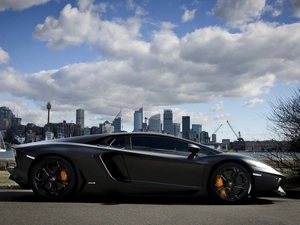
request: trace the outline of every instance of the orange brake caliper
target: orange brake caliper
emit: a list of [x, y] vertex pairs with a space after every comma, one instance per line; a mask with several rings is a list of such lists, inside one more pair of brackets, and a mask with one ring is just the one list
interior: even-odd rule
[[223, 188], [222, 190], [223, 184], [223, 179], [221, 177], [217, 177], [216, 180], [216, 182], [215, 183], [218, 188], [218, 190], [221, 195], [221, 196], [226, 197], [227, 195], [225, 190]]
[[60, 175], [61, 179], [65, 185], [66, 184], [67, 184], [66, 180], [67, 182], [67, 174], [66, 170], [61, 170]]

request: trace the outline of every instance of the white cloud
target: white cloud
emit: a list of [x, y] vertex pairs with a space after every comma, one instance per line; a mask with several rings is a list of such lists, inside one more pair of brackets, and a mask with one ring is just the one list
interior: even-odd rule
[[44, 4], [51, 0], [1, 0], [0, 3], [0, 11], [9, 10], [7, 9], [18, 10], [23, 10], [31, 7], [37, 5], [39, 5]]
[[183, 23], [193, 20], [195, 18], [195, 14], [197, 10], [198, 9], [188, 10], [185, 6], [181, 7], [184, 9], [184, 14], [182, 16], [182, 21]]
[[223, 110], [223, 106], [224, 104], [221, 100], [220, 102], [213, 107], [212, 107], [211, 111], [215, 112], [219, 112]]
[[243, 104], [242, 107], [250, 108], [254, 108], [258, 106], [259, 105], [263, 104], [265, 101], [263, 99], [255, 98]]
[[[61, 12], [58, 20], [52, 17], [47, 17], [44, 24], [38, 24], [34, 31], [34, 36], [41, 40], [48, 41], [48, 48], [59, 49], [65, 48], [68, 45], [73, 45], [77, 46], [84, 42], [89, 32], [93, 31], [93, 27], [97, 28], [98, 27], [97, 23], [99, 22], [96, 16], [91, 13], [91, 11], [87, 10], [80, 11], [79, 8], [72, 7], [68, 3]], [[79, 7], [84, 8], [89, 7], [86, 5], [82, 5]]]
[[5, 51], [0, 47], [0, 64], [3, 64], [8, 62], [10, 58], [8, 53]]
[[285, 0], [276, 0], [269, 2], [267, 0], [267, 3], [264, 8], [264, 11], [267, 12], [271, 12], [272, 16], [275, 17], [276, 17], [282, 14], [283, 13]]
[[76, 7], [73, 7], [68, 3], [61, 12], [59, 18], [47, 17], [44, 23], [36, 26], [33, 34], [38, 39], [48, 42], [47, 46], [52, 49], [63, 49], [69, 45], [78, 46], [86, 41], [90, 44], [92, 44], [102, 51], [109, 55], [119, 54], [123, 55], [124, 51], [128, 54], [133, 50], [134, 52], [137, 47], [143, 49], [142, 43], [138, 40], [140, 35], [139, 31], [141, 26], [141, 21], [137, 18], [129, 18], [125, 21], [118, 19], [114, 21], [101, 20], [98, 14], [94, 12], [95, 7], [85, 5], [84, 8], [88, 8], [91, 10], [82, 10]]
[[170, 30], [178, 26], [170, 22], [161, 22], [160, 27], [162, 30]]
[[218, 17], [225, 21], [225, 22], [231, 26], [239, 26], [244, 24], [248, 22], [254, 21], [259, 18], [260, 18], [260, 16], [263, 12], [266, 1], [267, 0], [218, 0], [213, 10], [213, 14]]
[[198, 0], [194, 0], [191, 4], [192, 5], [198, 5], [199, 3], [199, 1]]
[[136, 8], [136, 3], [135, 5], [134, 0], [126, 0], [126, 7], [130, 10], [134, 10], [135, 6]]
[[[70, 45], [78, 45], [85, 42], [100, 52], [107, 60], [100, 62], [73, 64], [53, 71], [44, 71], [34, 74], [23, 76], [13, 71], [3, 71], [1, 75], [8, 74], [13, 83], [18, 80], [22, 80], [24, 88], [20, 90], [9, 85], [1, 91], [13, 92], [18, 96], [26, 96], [30, 99], [39, 96], [37, 101], [44, 102], [54, 98], [58, 105], [72, 108], [74, 104], [83, 108], [89, 109], [91, 113], [114, 116], [118, 112], [121, 105], [130, 112], [144, 105], [150, 108], [162, 105], [174, 105], [192, 103], [203, 103], [219, 97], [228, 97], [235, 98], [256, 96], [267, 93], [274, 84], [276, 79], [291, 81], [298, 79], [298, 70], [300, 50], [298, 43], [300, 36], [300, 24], [281, 25], [258, 22], [250, 24], [238, 33], [231, 33], [219, 27], [209, 27], [198, 29], [180, 38], [170, 29], [162, 29], [153, 33], [152, 39], [148, 42], [139, 39], [142, 22], [137, 18], [130, 18], [126, 20], [105, 21], [101, 20], [90, 11], [81, 11], [68, 5], [63, 10], [59, 18], [47, 18], [44, 24], [38, 25], [35, 31], [35, 36], [46, 41], [52, 48], [61, 48]], [[161, 28], [173, 28], [170, 24]], [[37, 95], [41, 91], [47, 95]], [[131, 114], [127, 117], [132, 118]]]
[[[160, 30], [152, 32], [150, 40], [146, 41], [141, 38], [142, 19], [136, 17], [132, 17], [125, 20], [101, 20], [93, 4], [87, 2], [79, 7], [73, 7], [66, 5], [58, 18], [47, 17], [43, 24], [37, 25], [34, 31], [35, 37], [46, 42], [49, 47], [55, 49], [62, 49], [72, 45], [79, 45], [85, 42], [94, 50], [99, 52], [105, 60], [98, 62], [72, 64], [54, 70], [42, 71], [32, 74], [21, 74], [12, 68], [8, 68], [0, 72], [0, 83], [7, 82], [5, 86], [1, 87], [0, 94], [11, 93], [15, 96], [35, 99], [35, 103], [43, 108], [50, 99], [56, 111], [72, 110], [75, 112], [76, 108], [88, 109], [91, 118], [95, 117], [114, 118], [122, 105], [124, 120], [132, 121], [132, 111], [144, 106], [155, 111], [157, 107], [183, 104], [204, 103], [220, 97], [238, 98], [243, 97], [252, 97], [267, 93], [274, 85], [276, 79], [288, 82], [299, 80], [300, 47], [297, 42], [300, 38], [300, 23], [282, 25], [260, 22], [255, 22], [244, 26], [242, 30], [232, 34], [228, 30], [216, 26], [201, 28], [180, 37], [172, 30], [176, 26], [167, 22], [163, 22]], [[213, 119], [224, 120], [227, 115], [217, 118], [195, 116], [202, 123], [208, 123]], [[221, 102], [212, 109], [221, 110]], [[16, 87], [17, 82], [23, 89]]]
[[126, 8], [129, 10], [135, 10], [135, 15], [138, 16], [143, 16], [148, 14], [148, 12], [142, 7], [136, 4], [135, 4], [134, 0], [127, 0], [126, 3]]

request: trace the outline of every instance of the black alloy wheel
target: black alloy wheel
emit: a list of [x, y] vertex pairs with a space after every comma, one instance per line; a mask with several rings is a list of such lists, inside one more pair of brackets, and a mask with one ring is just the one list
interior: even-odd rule
[[66, 197], [70, 195], [74, 192], [76, 184], [76, 175], [73, 168], [70, 163], [66, 160], [60, 157], [56, 156], [49, 156], [42, 159], [35, 164], [32, 169], [30, 175], [30, 181], [31, 187], [35, 194], [41, 197], [52, 200], [59, 200]]
[[210, 182], [210, 192], [212, 196], [219, 200], [223, 202], [232, 203], [239, 203], [247, 199], [251, 191], [252, 185], [252, 180], [250, 175], [248, 171], [242, 166], [238, 164], [234, 163], [225, 163], [214, 170], [211, 177]]

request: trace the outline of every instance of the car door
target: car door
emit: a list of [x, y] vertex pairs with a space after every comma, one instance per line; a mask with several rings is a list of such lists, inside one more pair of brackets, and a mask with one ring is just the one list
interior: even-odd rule
[[166, 137], [146, 136], [140, 135], [142, 136], [133, 135], [131, 138], [131, 150], [124, 152], [124, 159], [131, 181], [134, 182], [150, 183], [160, 185], [176, 185], [188, 187], [199, 187], [201, 186], [205, 165], [199, 162], [199, 160], [187, 158], [191, 154], [188, 150], [188, 142], [180, 141], [176, 139]]

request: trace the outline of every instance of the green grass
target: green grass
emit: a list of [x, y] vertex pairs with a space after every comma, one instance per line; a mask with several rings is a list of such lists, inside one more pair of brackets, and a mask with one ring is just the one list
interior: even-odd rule
[[1, 170], [0, 173], [0, 186], [15, 186], [18, 184], [13, 181], [9, 180], [9, 175], [8, 171], [4, 170]]
[[1, 158], [0, 161], [0, 170], [7, 170], [5, 169], [9, 166], [11, 166], [15, 165], [15, 159], [13, 158]]
[[16, 185], [18, 184], [13, 181], [9, 180], [9, 174], [7, 170], [7, 166], [10, 166], [15, 165], [15, 160], [10, 158], [1, 158], [0, 161], [0, 185], [1, 187], [18, 186]]

